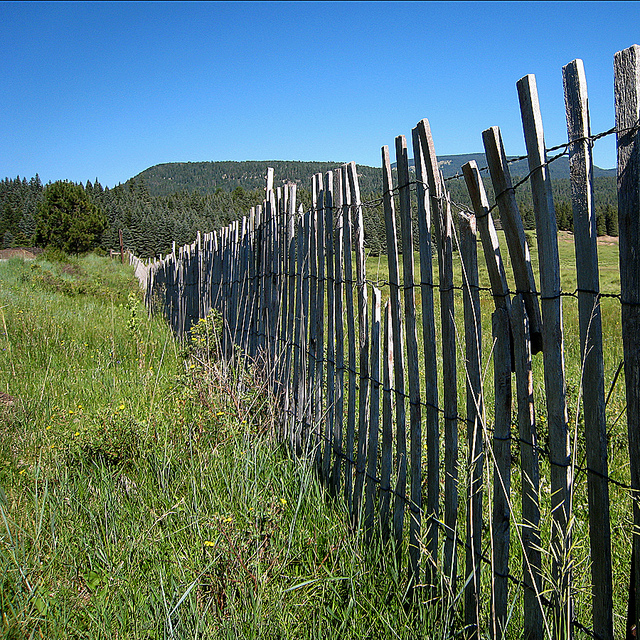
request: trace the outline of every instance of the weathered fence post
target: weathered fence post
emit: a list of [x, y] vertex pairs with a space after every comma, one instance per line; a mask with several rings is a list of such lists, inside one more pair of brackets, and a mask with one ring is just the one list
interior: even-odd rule
[[444, 500], [445, 512], [444, 516], [445, 534], [444, 557], [444, 574], [449, 580], [450, 593], [454, 594], [456, 590], [457, 572], [457, 552], [456, 545], [458, 506], [458, 424], [457, 391], [456, 340], [453, 269], [452, 223], [450, 206], [445, 188], [441, 180], [433, 139], [428, 121], [424, 119], [418, 123], [418, 131], [424, 154], [431, 201], [431, 209], [435, 225], [438, 253], [442, 351], [443, 357], [443, 397], [445, 444], [445, 495]]
[[391, 480], [393, 442], [392, 387], [391, 378], [394, 367], [392, 315], [391, 302], [387, 301], [384, 312], [383, 374], [383, 410], [381, 448], [380, 497], [380, 506], [379, 510], [381, 537], [383, 544], [387, 543], [390, 537]]
[[352, 243], [351, 192], [347, 172], [347, 165], [343, 165], [341, 169], [342, 221], [344, 278], [345, 307], [347, 327], [348, 383], [347, 422], [345, 445], [345, 497], [348, 512], [352, 512], [353, 502], [354, 448], [355, 438], [357, 378], [356, 365], [356, 349], [355, 320], [353, 290]]
[[373, 534], [374, 522], [374, 505], [377, 487], [375, 482], [378, 456], [378, 437], [380, 406], [380, 350], [381, 328], [381, 291], [373, 286], [372, 295], [371, 350], [370, 371], [371, 378], [370, 389], [370, 412], [367, 453], [367, 462], [366, 472], [364, 521], [365, 541], [369, 543]]
[[[335, 496], [339, 495], [343, 452], [344, 396], [344, 336], [343, 313], [343, 270], [344, 256], [343, 231], [344, 225], [343, 210], [342, 169], [338, 168], [336, 172], [336, 180], [334, 186], [337, 190], [337, 215], [334, 245], [335, 250], [334, 283], [335, 375], [334, 414], [334, 433], [333, 468], [331, 485]], [[348, 460], [344, 467], [348, 470]]]
[[[325, 483], [329, 482], [331, 466], [331, 457], [334, 439], [335, 409], [335, 302], [334, 251], [333, 191], [333, 172], [327, 172], [324, 177], [325, 208], [324, 213], [325, 250], [327, 280], [327, 380], [327, 411], [323, 463], [323, 475]], [[331, 484], [329, 490], [333, 490]]]
[[507, 637], [506, 628], [508, 617], [508, 586], [511, 508], [510, 503], [511, 468], [511, 416], [512, 402], [511, 379], [511, 366], [512, 358], [510, 342], [511, 323], [506, 309], [497, 307], [492, 316], [492, 331], [494, 343], [493, 355], [494, 365], [494, 414], [493, 459], [494, 474], [493, 481], [493, 502], [492, 525], [493, 548], [492, 555], [492, 586], [491, 629], [492, 637], [497, 640]]
[[403, 258], [403, 275], [405, 330], [407, 353], [407, 375], [409, 386], [410, 424], [410, 457], [411, 499], [409, 505], [409, 581], [410, 589], [420, 582], [420, 548], [419, 544], [422, 504], [421, 496], [422, 442], [420, 392], [420, 380], [416, 320], [414, 281], [413, 241], [409, 169], [407, 144], [404, 135], [395, 138], [397, 166]]
[[532, 640], [542, 640], [544, 618], [541, 599], [542, 585], [540, 519], [540, 493], [539, 448], [536, 429], [530, 326], [523, 294], [517, 294], [512, 301], [512, 321], [511, 325], [513, 338], [518, 419], [518, 432], [521, 462], [521, 491], [522, 515], [521, 532], [522, 560], [525, 586], [523, 594], [524, 625], [523, 637]]
[[582, 60], [575, 60], [563, 68], [568, 137], [570, 144], [570, 170], [573, 210], [573, 227], [575, 247], [582, 365], [582, 397], [584, 412], [587, 466], [592, 584], [592, 600], [594, 632], [603, 639], [613, 639], [612, 567], [607, 454], [607, 429], [606, 425], [601, 311], [600, 306], [596, 219], [593, 197], [591, 140], [586, 81]]
[[570, 561], [571, 539], [570, 527], [572, 484], [572, 475], [565, 381], [560, 276], [556, 221], [549, 170], [547, 166], [542, 123], [535, 78], [531, 73], [519, 80], [517, 84], [531, 179], [531, 186], [536, 223], [540, 274], [543, 327], [543, 355], [545, 388], [550, 442], [552, 527], [551, 550], [554, 562], [554, 576], [553, 597], [555, 608], [554, 633], [565, 637], [572, 637], [571, 604], [571, 578]]
[[435, 315], [433, 291], [434, 287], [432, 261], [431, 208], [423, 148], [420, 141], [418, 126], [412, 130], [412, 136], [416, 182], [418, 229], [419, 238], [422, 317], [422, 333], [425, 368], [426, 437], [427, 447], [427, 459], [426, 550], [428, 555], [425, 564], [425, 582], [429, 585], [433, 585], [438, 556], [438, 529], [440, 485], [439, 467], [440, 463], [439, 411], [437, 382], [438, 378], [436, 348]]
[[325, 192], [322, 173], [318, 173], [316, 177], [317, 201], [316, 205], [317, 245], [316, 255], [317, 261], [316, 317], [316, 363], [315, 386], [313, 397], [315, 419], [318, 438], [316, 456], [316, 467], [322, 475], [322, 462], [325, 445], [323, 438], [326, 434], [323, 425], [325, 421], [323, 410], [323, 397], [325, 362], [324, 351], [324, 320], [325, 280]]
[[614, 82], [617, 140], [617, 170], [620, 274], [621, 278], [622, 330], [627, 407], [626, 411], [628, 430], [631, 483], [634, 492], [633, 501], [634, 530], [633, 535], [632, 575], [634, 580], [631, 586], [634, 597], [630, 599], [630, 624], [634, 624], [636, 629], [640, 629], [640, 505], [639, 501], [640, 483], [640, 250], [640, 130], [638, 126], [640, 115], [640, 46], [635, 45], [616, 53], [614, 59]]
[[407, 466], [405, 397], [404, 374], [403, 331], [400, 304], [400, 290], [397, 237], [391, 166], [388, 147], [384, 146], [382, 150], [383, 194], [387, 247], [390, 295], [392, 319], [395, 397], [396, 403], [396, 487], [394, 503], [393, 527], [397, 558], [400, 558], [402, 550], [402, 535], [406, 494], [406, 476]]
[[369, 336], [364, 237], [364, 223], [360, 191], [355, 161], [345, 165], [349, 183], [350, 201], [352, 211], [351, 222], [355, 229], [356, 290], [357, 294], [358, 313], [359, 375], [358, 408], [358, 447], [356, 465], [356, 476], [354, 486], [354, 500], [352, 508], [352, 520], [354, 527], [358, 526], [361, 499], [365, 478], [369, 416], [368, 406], [370, 379], [369, 372]]
[[498, 238], [481, 176], [475, 161], [470, 161], [462, 167], [465, 180], [475, 214], [491, 285], [492, 293], [496, 309], [502, 308], [506, 310], [509, 319], [511, 314], [511, 303], [504, 265], [502, 260]]
[[484, 404], [482, 388], [481, 367], [482, 340], [477, 255], [476, 217], [460, 212], [460, 248], [462, 263], [464, 322], [465, 326], [466, 410], [469, 481], [468, 479], [465, 581], [465, 613], [466, 633], [468, 638], [479, 638], [480, 624], [480, 571], [481, 567], [483, 467], [484, 463], [483, 431], [485, 427]]
[[492, 127], [482, 132], [482, 136], [493, 186], [513, 270], [517, 293], [522, 293], [531, 325], [532, 354], [542, 351], [542, 322], [531, 260], [524, 229], [518, 207], [499, 128]]
[[296, 327], [297, 329], [296, 318], [298, 312], [296, 305], [296, 184], [288, 186], [290, 191], [287, 206], [287, 261], [288, 283], [287, 288], [288, 300], [287, 304], [289, 311], [286, 319], [287, 333], [287, 353], [285, 367], [285, 404], [287, 415], [288, 430], [293, 451], [296, 413], [295, 399], [296, 389], [294, 382], [296, 374], [294, 369], [297, 338]]

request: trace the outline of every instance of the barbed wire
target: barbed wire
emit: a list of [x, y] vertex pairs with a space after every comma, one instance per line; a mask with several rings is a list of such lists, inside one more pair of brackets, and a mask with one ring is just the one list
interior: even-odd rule
[[[353, 286], [400, 287], [406, 292], [419, 287], [427, 287], [441, 291], [465, 291], [466, 287], [452, 284], [444, 287], [439, 283], [431, 282], [396, 283], [388, 280], [377, 280], [367, 279], [363, 281], [347, 276], [341, 279], [337, 275], [332, 278], [310, 273], [291, 273], [284, 269], [277, 271], [270, 268], [248, 276], [234, 276], [229, 280], [209, 283], [214, 287], [239, 288], [243, 291], [256, 288], [262, 280], [272, 278], [294, 278], [308, 282], [312, 280], [316, 284]], [[275, 339], [282, 347], [303, 351], [308, 358], [323, 366], [332, 364], [337, 376], [347, 373], [355, 378], [362, 384], [378, 384], [385, 394], [392, 394], [398, 402], [412, 402], [409, 394], [391, 387], [384, 387], [383, 382], [370, 375], [363, 375], [353, 362], [349, 361], [345, 363], [316, 353], [305, 344], [283, 340], [279, 333]], [[491, 426], [486, 424], [487, 441], [492, 435], [494, 440], [510, 440], [513, 444], [531, 446], [553, 466], [571, 465], [576, 472], [576, 479], [582, 474], [593, 474], [628, 492], [635, 498], [638, 492], [628, 484], [601, 472], [584, 465], [584, 457], [579, 464], [574, 459], [567, 463], [552, 461], [548, 444], [524, 440], [512, 431], [507, 437], [496, 437]], [[638, 130], [640, 123], [623, 130], [613, 128], [598, 134], [584, 137], [546, 149], [544, 154], [559, 151], [557, 155], [547, 158], [544, 163], [530, 170], [528, 174], [509, 188], [514, 192], [527, 182], [534, 173], [568, 155], [571, 145], [586, 141], [591, 145], [596, 141], [614, 133], [619, 134]], [[395, 490], [392, 486], [382, 488], [382, 479], [358, 467], [359, 462], [346, 454], [342, 448], [334, 448], [335, 443], [324, 435], [324, 430], [319, 437], [333, 449], [332, 455], [349, 465], [369, 481], [379, 485], [381, 490], [403, 499], [406, 505], [413, 510], [418, 507], [406, 494]], [[621, 294], [600, 292], [577, 288], [572, 291], [560, 291], [552, 296], [544, 296], [538, 291], [526, 291], [540, 299], [567, 297], [579, 298], [581, 294], [588, 294], [596, 297], [598, 301], [602, 298], [616, 298], [621, 305], [638, 305], [637, 301], [623, 300]], [[424, 181], [413, 180], [387, 190], [377, 199], [359, 203], [335, 204], [334, 210], [359, 206], [367, 208], [378, 207], [385, 199], [398, 193], [403, 189], [416, 186], [429, 187]], [[429, 403], [421, 398], [418, 404], [424, 409], [437, 411], [445, 420], [454, 420], [465, 425], [469, 419], [459, 414], [449, 415], [436, 403]], [[449, 203], [461, 212], [473, 213], [467, 206], [456, 202], [446, 192], [439, 196], [430, 196]], [[245, 331], [260, 343], [267, 344], [275, 338], [268, 332]], [[614, 377], [606, 402], [608, 403], [621, 370], [622, 363]], [[572, 623], [590, 636], [594, 634], [575, 619]], [[495, 296], [490, 287], [476, 286], [475, 290]], [[198, 284], [197, 280], [183, 282], [184, 289], [191, 289]], [[464, 174], [458, 174], [443, 179], [444, 183], [460, 179]], [[523, 581], [509, 574], [508, 578], [523, 587], [528, 587]], [[500, 193], [495, 196], [495, 200], [487, 212], [488, 216], [497, 206]], [[506, 160], [510, 164], [527, 159], [526, 155]], [[508, 290], [503, 296], [517, 295], [525, 292]], [[294, 421], [299, 419], [299, 412], [288, 412]], [[458, 543], [467, 546], [454, 531], [454, 535]], [[490, 559], [482, 555], [482, 561], [491, 563]], [[304, 424], [310, 418], [304, 418], [300, 428], [304, 428]], [[485, 172], [490, 167], [483, 167], [478, 171]], [[354, 393], [361, 393], [362, 389], [355, 388]], [[446, 525], [432, 518], [441, 527]], [[517, 427], [517, 422], [512, 422], [511, 427]], [[313, 426], [312, 416], [308, 426]], [[431, 516], [422, 510], [426, 518]], [[624, 408], [616, 420], [624, 413]], [[306, 373], [300, 372], [304, 379]], [[296, 255], [296, 263], [300, 257]]]

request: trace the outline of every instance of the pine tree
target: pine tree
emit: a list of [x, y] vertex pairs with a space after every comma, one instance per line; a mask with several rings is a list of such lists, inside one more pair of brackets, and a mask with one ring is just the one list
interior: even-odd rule
[[107, 219], [103, 212], [94, 204], [90, 201], [82, 185], [77, 185], [67, 181], [58, 181], [47, 185], [44, 191], [44, 196], [38, 207], [36, 222], [35, 242], [42, 246], [52, 246], [70, 253], [78, 254], [89, 250], [98, 244], [102, 233], [107, 226]]

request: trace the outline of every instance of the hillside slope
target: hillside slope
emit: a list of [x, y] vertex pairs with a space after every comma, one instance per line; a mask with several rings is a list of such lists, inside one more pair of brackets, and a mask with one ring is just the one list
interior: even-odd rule
[[[263, 188], [267, 167], [274, 168], [276, 186], [291, 181], [306, 189], [311, 191], [311, 179], [314, 174], [334, 169], [342, 163], [338, 162], [310, 162], [273, 160], [269, 161], [178, 162], [158, 164], [144, 170], [132, 179], [137, 182], [144, 181], [150, 194], [160, 196], [182, 191], [195, 192], [202, 194], [214, 193], [218, 189], [229, 192], [238, 187], [248, 190]], [[471, 160], [475, 160], [480, 168], [487, 166], [484, 153], [439, 156], [439, 163], [445, 178], [461, 173], [461, 166]], [[380, 193], [382, 186], [380, 168], [363, 165], [357, 165], [362, 193]], [[552, 179], [569, 179], [569, 162], [567, 157], [561, 157], [550, 166]], [[518, 160], [511, 165], [511, 172], [514, 177], [521, 177], [528, 173], [527, 160]], [[594, 167], [594, 177], [615, 176], [615, 169], [604, 169]]]

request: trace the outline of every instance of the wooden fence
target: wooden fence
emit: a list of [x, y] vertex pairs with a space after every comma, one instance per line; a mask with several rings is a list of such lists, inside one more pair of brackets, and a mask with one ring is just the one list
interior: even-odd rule
[[[531, 74], [517, 82], [535, 212], [539, 269], [535, 274], [499, 129], [492, 127], [482, 133], [496, 203], [489, 204], [478, 166], [472, 161], [462, 168], [473, 211], [453, 204], [439, 169], [429, 122], [422, 119], [412, 131], [413, 171], [409, 165], [406, 137], [396, 137], [397, 183], [387, 147], [382, 147], [383, 198], [389, 278], [383, 283], [367, 280], [363, 209], [354, 162], [313, 177], [313, 205], [308, 211], [297, 205], [295, 184], [273, 188], [273, 170], [268, 171], [265, 201], [247, 216], [148, 265], [132, 258], [149, 300], [160, 300], [166, 317], [180, 336], [212, 309], [220, 310], [224, 323], [223, 350], [229, 360], [239, 354], [262, 367], [282, 412], [282, 434], [295, 454], [310, 458], [329, 494], [344, 498], [354, 527], [363, 527], [365, 540], [388, 542], [408, 568], [408, 597], [418, 597], [432, 589], [463, 595], [466, 636], [569, 637], [578, 632], [597, 638], [614, 638], [613, 578], [604, 364], [591, 153], [592, 145], [583, 62], [575, 60], [563, 68], [573, 203], [581, 361], [581, 433], [585, 440], [588, 523], [591, 610], [574, 610], [574, 584], [575, 434], [569, 422], [564, 357], [563, 315], [556, 220], [535, 79]], [[615, 55], [615, 86], [622, 328], [631, 495], [640, 488], [640, 129], [640, 47], [634, 46]], [[640, 536], [634, 534], [627, 634], [631, 638], [640, 612]], [[494, 308], [491, 327], [481, 325], [481, 296], [492, 295]], [[536, 412], [547, 416], [548, 449], [539, 444]], [[478, 246], [491, 282], [486, 295], [479, 282]], [[542, 359], [544, 403], [534, 384], [534, 371]], [[498, 211], [507, 247], [501, 245], [491, 215]], [[640, 528], [640, 509], [633, 499], [633, 524]], [[493, 363], [493, 385], [487, 381], [487, 352]], [[510, 263], [516, 290], [509, 289], [506, 267]], [[549, 504], [542, 505], [543, 485], [550, 486]], [[463, 274], [461, 287], [454, 283], [454, 267]], [[521, 615], [510, 610], [518, 592]], [[414, 246], [419, 260], [419, 274], [414, 267]]]

